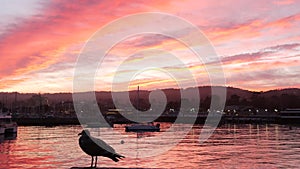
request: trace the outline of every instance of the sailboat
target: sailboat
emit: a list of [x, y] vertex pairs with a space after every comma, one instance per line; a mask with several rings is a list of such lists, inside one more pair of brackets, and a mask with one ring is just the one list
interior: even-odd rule
[[[155, 124], [153, 122], [149, 122], [147, 123], [141, 123], [133, 124], [129, 126], [125, 126], [125, 132], [159, 132], [160, 130], [160, 124], [153, 125]], [[139, 107], [139, 87], [138, 85], [137, 96], [137, 107]]]

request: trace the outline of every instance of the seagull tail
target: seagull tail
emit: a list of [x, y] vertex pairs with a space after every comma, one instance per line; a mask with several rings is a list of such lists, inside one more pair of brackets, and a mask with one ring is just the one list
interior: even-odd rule
[[114, 154], [113, 155], [111, 158], [113, 161], [118, 162], [120, 159], [125, 158], [125, 157], [119, 154], [116, 153]]

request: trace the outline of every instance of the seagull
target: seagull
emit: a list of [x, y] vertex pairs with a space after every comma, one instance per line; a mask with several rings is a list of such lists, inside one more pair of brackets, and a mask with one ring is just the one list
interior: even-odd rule
[[[91, 166], [91, 168], [96, 168], [97, 166], [97, 156], [103, 156], [111, 159], [116, 162], [120, 161], [118, 160], [124, 158], [126, 158], [125, 157], [115, 152], [115, 150], [110, 146], [102, 140], [94, 137], [90, 136], [90, 132], [87, 130], [83, 130], [82, 132], [78, 134], [78, 136], [81, 135], [81, 137], [79, 139], [79, 144], [81, 148], [84, 152], [92, 157]], [[95, 158], [95, 163], [93, 167], [94, 160], [94, 156]]]

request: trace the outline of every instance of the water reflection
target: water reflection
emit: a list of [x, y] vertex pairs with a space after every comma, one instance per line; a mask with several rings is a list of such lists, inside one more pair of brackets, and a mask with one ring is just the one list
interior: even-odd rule
[[[177, 145], [161, 155], [150, 158], [140, 158], [141, 152], [150, 149], [154, 149], [155, 145], [149, 144], [145, 138], [154, 137], [159, 133], [145, 133], [141, 135], [130, 133], [132, 137], [136, 139], [137, 143], [130, 147], [127, 142], [122, 142], [122, 140], [115, 140], [108, 129], [92, 129], [93, 136], [105, 137], [112, 146], [119, 152], [132, 151], [134, 155], [126, 158], [118, 163], [111, 162], [111, 160], [103, 158], [99, 158], [98, 167], [132, 167], [165, 168], [297, 168], [300, 155], [300, 132], [299, 127], [293, 126], [291, 130], [289, 126], [275, 125], [253, 125], [247, 124], [239, 125], [227, 124], [217, 128], [212, 137], [202, 144], [199, 143], [199, 137], [202, 127], [201, 125], [194, 126], [185, 138]], [[1, 168], [60, 168], [83, 167], [89, 166], [90, 161], [90, 157], [83, 153], [78, 146], [78, 138], [77, 134], [83, 129], [79, 126], [60, 126], [51, 128], [41, 127], [19, 127], [17, 137], [11, 137], [7, 139], [0, 135], [0, 150]], [[175, 138], [180, 131], [179, 127], [177, 132], [170, 136], [159, 140], [159, 144], [166, 145]], [[125, 135], [124, 126], [117, 126], [116, 130], [120, 132]], [[162, 132], [166, 131], [170, 124], [161, 124]]]

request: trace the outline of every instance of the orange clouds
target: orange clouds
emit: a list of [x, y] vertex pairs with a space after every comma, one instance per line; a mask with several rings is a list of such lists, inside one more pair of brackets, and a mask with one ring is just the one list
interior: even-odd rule
[[[219, 3], [206, 1], [185, 1], [181, 2], [165, 1], [137, 1], [133, 2], [117, 1], [58, 1], [54, 0], [49, 2], [42, 2], [43, 7], [38, 14], [21, 19], [8, 26], [0, 36], [0, 78], [1, 84], [0, 91], [10, 91], [22, 88], [26, 91], [34, 90], [31, 86], [38, 76], [40, 82], [54, 82], [45, 72], [51, 73], [51, 78], [55, 77], [57, 81], [64, 81], [57, 90], [70, 91], [72, 84], [72, 69], [80, 49], [72, 50], [76, 46], [82, 47], [86, 41], [93, 33], [106, 24], [120, 17], [139, 12], [162, 12], [171, 13], [188, 20], [202, 29], [212, 41], [221, 57], [225, 72], [229, 79], [230, 85], [248, 88], [240, 84], [246, 84], [248, 80], [240, 77], [244, 74], [250, 74], [255, 70], [266, 71], [268, 76], [272, 74], [268, 65], [272, 64], [272, 68], [278, 70], [284, 68], [294, 70], [294, 66], [299, 65], [299, 41], [300, 11], [299, 3], [291, 0], [275, 1], [271, 3], [246, 1], [235, 3], [231, 1]], [[120, 58], [133, 51], [137, 52], [149, 48], [161, 48], [172, 51], [180, 51], [184, 48], [170, 38], [162, 36], [151, 37], [144, 36], [134, 39], [119, 47], [117, 51], [112, 50], [107, 59], [108, 63], [106, 70], [103, 70], [105, 77], [114, 75], [113, 71]], [[203, 65], [190, 63], [193, 59], [187, 54], [181, 54], [191, 72], [198, 74], [197, 79], [203, 78]], [[155, 89], [159, 85], [165, 87], [172, 86], [173, 82], [152, 77], [140, 82]], [[269, 84], [267, 76], [253, 75], [253, 81]], [[181, 72], [179, 68], [169, 66], [167, 70]], [[181, 30], [180, 35], [185, 36], [188, 30]], [[292, 72], [286, 71], [286, 76], [293, 76]], [[129, 61], [140, 60], [144, 58], [136, 57]], [[282, 84], [274, 80], [274, 86]], [[270, 48], [277, 45], [279, 48]], [[292, 86], [298, 85], [291, 82]], [[288, 45], [294, 43], [294, 47]], [[66, 79], [70, 80], [68, 85]], [[254, 86], [248, 89], [255, 89]], [[164, 84], [156, 83], [160, 81]]]
[[234, 27], [226, 28], [213, 28], [212, 30], [208, 30], [208, 36], [210, 36], [214, 42], [223, 42], [223, 41], [232, 39], [236, 38], [240, 38], [242, 39], [247, 38], [251, 38], [257, 36], [261, 35], [260, 34], [257, 30], [256, 28], [261, 26], [262, 24], [263, 23], [259, 20], [255, 20], [248, 23], [246, 23], [239, 25], [235, 25]]
[[207, 34], [211, 38], [213, 42], [217, 43], [221, 43], [227, 40], [228, 41], [235, 39], [249, 39], [257, 37], [263, 36], [263, 32], [264, 30], [271, 31], [275, 29], [280, 29], [283, 31], [285, 31], [296, 24], [294, 23], [300, 21], [300, 13], [297, 13], [297, 14], [282, 18], [279, 19], [274, 21], [267, 21], [263, 18], [258, 19], [247, 22], [242, 24], [236, 25], [232, 25], [232, 27], [223, 27], [213, 28], [206, 30]]
[[52, 65], [60, 62], [63, 58], [63, 49], [69, 48], [77, 44], [82, 44], [98, 29], [105, 24], [119, 17], [143, 10], [143, 4], [138, 5], [142, 8], [133, 8], [134, 4], [121, 1], [78, 1], [74, 2], [64, 1], [53, 1], [49, 2], [43, 2], [44, 7], [41, 13], [16, 22], [16, 25], [10, 25], [4, 34], [1, 35], [0, 44], [0, 79], [7, 77], [14, 78], [32, 72], [37, 72], [46, 69]]
[[277, 0], [279, 1], [274, 1], [274, 4], [281, 5], [289, 5], [294, 3], [296, 1], [292, 0]]

